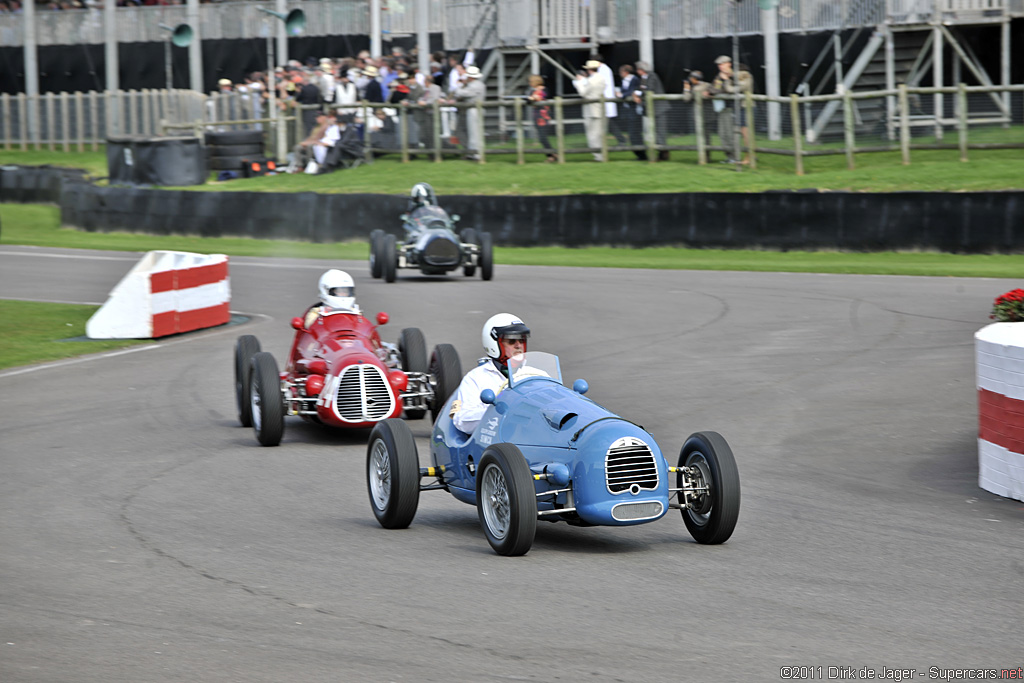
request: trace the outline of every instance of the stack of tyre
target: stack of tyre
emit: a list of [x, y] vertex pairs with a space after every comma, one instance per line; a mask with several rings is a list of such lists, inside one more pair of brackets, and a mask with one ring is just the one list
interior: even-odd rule
[[225, 170], [236, 171], [242, 171], [243, 161], [262, 161], [265, 157], [265, 147], [263, 131], [252, 129], [244, 130], [222, 131], [218, 132], [210, 131], [205, 134], [205, 142], [207, 151], [208, 169], [215, 171]]

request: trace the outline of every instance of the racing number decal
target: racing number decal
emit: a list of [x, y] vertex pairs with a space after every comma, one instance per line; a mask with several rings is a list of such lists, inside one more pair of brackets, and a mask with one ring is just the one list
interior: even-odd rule
[[329, 375], [325, 378], [325, 386], [321, 391], [317, 401], [317, 405], [331, 409], [335, 401], [339, 383], [341, 377]]

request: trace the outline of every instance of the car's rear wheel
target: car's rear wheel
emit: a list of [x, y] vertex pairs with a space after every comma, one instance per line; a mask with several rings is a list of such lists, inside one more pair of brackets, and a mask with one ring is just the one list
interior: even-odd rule
[[[477, 231], [473, 228], [465, 228], [460, 233], [460, 239], [462, 243], [467, 244], [478, 245]], [[464, 265], [463, 270], [465, 277], [471, 277], [475, 275], [477, 265]]]
[[[398, 345], [402, 368], [406, 372], [427, 373], [429, 369], [425, 339], [423, 333], [417, 328], [404, 328], [399, 336]], [[427, 408], [405, 408], [405, 416], [409, 419], [421, 419], [425, 416]]]
[[384, 233], [381, 229], [375, 229], [370, 234], [370, 248], [369, 259], [370, 273], [373, 278], [378, 279], [382, 276], [382, 264], [380, 256], [380, 249]]
[[378, 423], [371, 432], [367, 453], [367, 478], [368, 492], [372, 510], [377, 520], [384, 528], [399, 529], [408, 527], [415, 515], [418, 506], [419, 490], [419, 463], [415, 440], [407, 424], [398, 419], [389, 419]]
[[391, 283], [395, 281], [397, 268], [397, 240], [395, 236], [391, 234], [384, 234], [381, 244], [380, 260], [382, 264], [382, 277], [386, 282]]
[[476, 502], [480, 521], [490, 546], [500, 555], [511, 556], [524, 555], [531, 547], [536, 533], [537, 519], [536, 493], [530, 468], [518, 447], [508, 443], [494, 444], [485, 450], [478, 467], [476, 490]]
[[259, 443], [264, 446], [278, 446], [282, 438], [284, 429], [284, 404], [281, 389], [281, 381], [276, 362], [270, 352], [259, 352], [253, 356], [250, 366], [249, 389], [250, 405], [252, 416], [252, 425]]
[[[716, 432], [709, 431], [695, 433], [688, 438], [681, 449], [678, 462], [679, 467], [693, 468], [689, 479], [695, 488], [705, 489], [702, 493], [686, 494], [687, 508], [681, 510], [685, 525], [695, 540], [703, 544], [723, 544], [731, 535], [737, 523], [740, 506], [740, 480], [734, 456], [725, 439]], [[683, 486], [686, 476], [680, 471], [677, 475], [677, 486]]]
[[481, 274], [481, 278], [486, 281], [492, 280], [493, 274], [493, 259], [492, 238], [490, 233], [484, 232], [479, 235], [479, 262]]
[[448, 398], [456, 391], [462, 379], [461, 364], [456, 350], [451, 344], [438, 344], [432, 353], [429, 368], [429, 374], [433, 377], [434, 385], [434, 396], [430, 403], [431, 419], [435, 421]]
[[252, 335], [242, 335], [237, 340], [235, 350], [235, 382], [236, 398], [239, 420], [243, 427], [252, 427], [252, 416], [249, 397], [247, 388], [250, 364], [251, 358], [262, 350], [257, 338]]

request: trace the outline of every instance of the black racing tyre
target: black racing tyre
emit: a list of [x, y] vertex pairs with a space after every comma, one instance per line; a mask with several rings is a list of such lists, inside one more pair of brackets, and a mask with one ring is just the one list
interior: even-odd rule
[[434, 395], [430, 403], [431, 416], [432, 422], [435, 422], [447, 399], [457, 390], [462, 378], [461, 364], [456, 349], [451, 344], [438, 344], [432, 353], [429, 368], [429, 374], [433, 377]]
[[488, 281], [492, 279], [493, 275], [493, 264], [492, 241], [490, 233], [483, 231], [480, 235], [479, 246], [480, 252], [479, 261], [482, 280]]
[[538, 517], [535, 486], [530, 468], [518, 447], [508, 443], [500, 443], [487, 447], [478, 465], [476, 487], [476, 503], [479, 519], [489, 543], [497, 554], [507, 556], [519, 556], [529, 552], [535, 537]]
[[220, 131], [209, 131], [205, 133], [204, 139], [206, 145], [230, 145], [264, 143], [263, 130], [248, 129], [246, 130]]
[[[692, 434], [684, 444], [679, 454], [678, 467], [694, 467], [699, 472], [690, 479], [698, 486], [707, 485], [707, 493], [689, 497], [693, 507], [681, 510], [684, 522], [689, 532], [699, 544], [720, 544], [729, 539], [736, 525], [740, 508], [740, 480], [734, 456], [725, 439], [716, 432], [708, 431]], [[680, 471], [677, 475], [677, 486], [683, 486], [684, 474]]]
[[386, 529], [400, 529], [408, 527], [414, 518], [418, 506], [419, 492], [419, 462], [415, 440], [407, 424], [400, 419], [388, 419], [375, 424], [370, 436], [367, 451], [367, 487], [372, 510], [378, 522]]
[[[406, 372], [427, 373], [429, 369], [425, 339], [423, 333], [417, 328], [404, 328], [399, 336], [398, 347], [402, 365], [402, 369]], [[428, 410], [424, 407], [405, 408], [405, 418], [410, 419], [422, 419]]]
[[262, 140], [258, 143], [254, 143], [231, 145], [210, 145], [207, 147], [210, 158], [237, 156], [248, 158], [262, 158], [264, 155], [264, 146]]
[[235, 364], [235, 386], [236, 398], [239, 420], [242, 427], [252, 427], [252, 422], [250, 398], [248, 394], [248, 380], [251, 358], [262, 350], [257, 338], [252, 335], [242, 335], [237, 339], [234, 358]]
[[381, 229], [375, 229], [370, 234], [370, 250], [369, 257], [370, 273], [373, 278], [377, 279], [381, 278], [382, 272], [382, 262], [380, 254], [380, 249], [384, 233]]
[[232, 170], [241, 171], [243, 167], [243, 162], [250, 158], [239, 156], [223, 156], [221, 157], [211, 157], [208, 161], [208, 168], [211, 170]]
[[284, 407], [280, 377], [275, 359], [269, 352], [259, 352], [253, 356], [250, 365], [249, 390], [253, 429], [260, 444], [264, 446], [277, 446], [281, 441], [284, 429]]
[[397, 268], [397, 240], [394, 234], [385, 234], [382, 243], [380, 255], [380, 259], [382, 262], [382, 277], [386, 282], [391, 283], [395, 281]]
[[[473, 228], [466, 228], [459, 232], [461, 243], [477, 245], [478, 241], [476, 230]], [[466, 277], [471, 277], [475, 274], [476, 268], [476, 264], [472, 265], [467, 265], [463, 267], [463, 272]]]

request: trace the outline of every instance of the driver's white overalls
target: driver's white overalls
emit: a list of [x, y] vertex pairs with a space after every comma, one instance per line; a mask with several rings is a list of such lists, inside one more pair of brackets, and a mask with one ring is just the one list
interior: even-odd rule
[[496, 396], [508, 385], [508, 378], [498, 369], [497, 362], [489, 358], [484, 358], [478, 366], [466, 374], [455, 394], [450, 413], [454, 425], [459, 431], [469, 434], [473, 432], [485, 413], [487, 406], [480, 399], [481, 392], [485, 389], [491, 389]]

